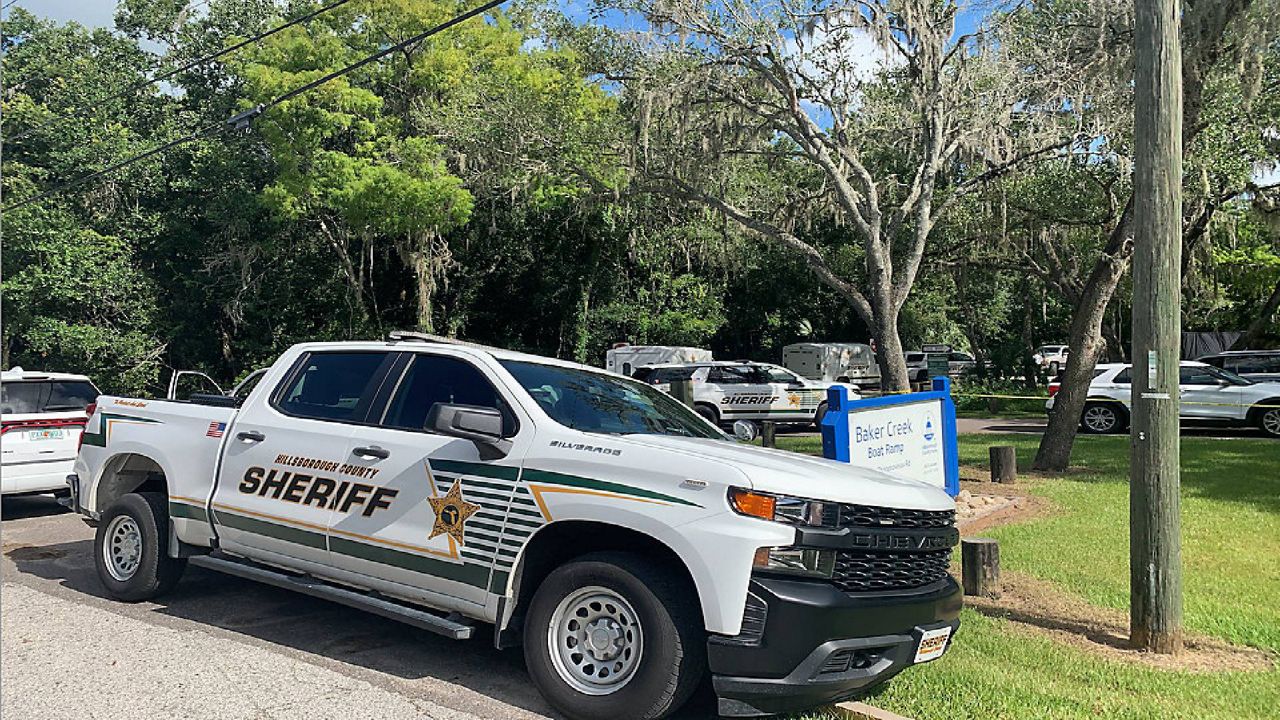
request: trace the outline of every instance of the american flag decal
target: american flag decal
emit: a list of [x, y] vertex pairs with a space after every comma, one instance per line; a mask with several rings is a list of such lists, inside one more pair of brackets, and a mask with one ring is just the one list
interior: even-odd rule
[[219, 438], [223, 437], [226, 427], [226, 422], [218, 422], [211, 422], [206, 433], [206, 437]]

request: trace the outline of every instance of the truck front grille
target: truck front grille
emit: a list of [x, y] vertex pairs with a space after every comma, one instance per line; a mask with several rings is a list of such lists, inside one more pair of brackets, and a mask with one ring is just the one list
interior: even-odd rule
[[833, 504], [824, 505], [824, 526], [839, 528], [851, 527], [874, 528], [892, 527], [897, 528], [940, 528], [951, 527], [955, 520], [955, 510], [931, 511], [872, 506], [845, 503]]
[[[932, 584], [947, 577], [952, 548], [921, 551], [877, 549], [837, 550], [832, 582], [844, 592], [853, 593], [912, 590]], [[930, 511], [844, 503], [825, 505], [823, 515], [823, 525], [834, 529], [869, 530], [881, 531], [899, 529], [932, 535], [946, 532], [950, 538], [949, 543], [954, 543], [955, 510]]]
[[947, 576], [952, 549], [910, 553], [886, 551], [837, 551], [832, 581], [840, 590], [849, 593], [907, 590], [923, 587], [943, 579]]

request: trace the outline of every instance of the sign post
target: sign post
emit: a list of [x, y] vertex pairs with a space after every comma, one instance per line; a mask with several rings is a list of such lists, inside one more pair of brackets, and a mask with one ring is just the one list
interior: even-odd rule
[[853, 400], [844, 386], [833, 386], [828, 391], [828, 411], [822, 421], [823, 454], [827, 458], [871, 468], [902, 478], [923, 481], [944, 489], [954, 498], [959, 492], [959, 470], [955, 407], [951, 396], [950, 379], [944, 376], [932, 379], [932, 391]]

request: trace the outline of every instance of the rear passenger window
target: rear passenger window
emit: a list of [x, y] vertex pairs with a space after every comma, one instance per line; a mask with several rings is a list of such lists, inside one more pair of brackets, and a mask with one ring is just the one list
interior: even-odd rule
[[49, 383], [35, 382], [9, 381], [0, 386], [0, 412], [7, 414], [25, 414], [42, 412], [49, 387]]
[[44, 408], [45, 412], [79, 411], [83, 410], [96, 399], [99, 393], [91, 383], [80, 381], [56, 381], [51, 383], [51, 391]]
[[1119, 372], [1114, 378], [1112, 382], [1116, 384], [1131, 384], [1131, 367], [1126, 367]]
[[343, 421], [362, 421], [376, 390], [375, 381], [380, 376], [379, 367], [388, 360], [389, 354], [380, 352], [348, 353], [329, 353], [312, 353], [306, 357], [303, 369], [293, 375], [289, 385], [278, 398], [278, 408], [291, 415], [308, 418]]
[[423, 430], [432, 407], [438, 403], [477, 406], [497, 409], [503, 414], [505, 435], [515, 434], [515, 419], [490, 382], [478, 369], [466, 361], [451, 357], [417, 354], [400, 382], [383, 419], [384, 426], [400, 429]]

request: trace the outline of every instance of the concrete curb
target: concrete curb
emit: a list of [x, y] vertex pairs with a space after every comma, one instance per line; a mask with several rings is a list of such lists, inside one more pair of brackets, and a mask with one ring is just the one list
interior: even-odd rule
[[847, 720], [911, 720], [911, 719], [867, 704], [859, 701], [849, 701], [836, 704], [832, 708], [836, 715]]

